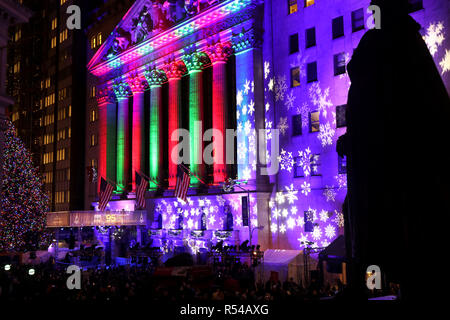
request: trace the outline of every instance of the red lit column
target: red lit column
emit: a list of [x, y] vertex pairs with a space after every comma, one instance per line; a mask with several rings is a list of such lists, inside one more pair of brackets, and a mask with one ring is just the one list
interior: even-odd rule
[[116, 103], [113, 91], [106, 88], [99, 91], [98, 97], [99, 119], [99, 154], [98, 171], [99, 175], [98, 180], [98, 191], [100, 188], [101, 178], [106, 178], [112, 181], [116, 181], [116, 107]]
[[152, 68], [145, 72], [145, 76], [150, 87], [150, 104], [149, 139], [149, 175], [152, 181], [149, 182], [151, 188], [155, 188], [158, 186], [154, 182], [158, 183], [162, 180], [163, 156], [163, 143], [161, 140], [163, 134], [162, 129], [162, 84], [168, 81], [164, 71]]
[[119, 82], [114, 85], [114, 90], [118, 101], [117, 122], [117, 155], [116, 160], [117, 183], [119, 187], [128, 190], [129, 176], [129, 168], [130, 164], [129, 157], [129, 110], [128, 99], [130, 95], [130, 92], [127, 84]]
[[181, 104], [181, 76], [186, 73], [186, 67], [182, 61], [175, 61], [169, 63], [165, 66], [165, 70], [168, 80], [169, 91], [168, 104], [169, 104], [168, 111], [168, 162], [169, 160], [168, 169], [168, 176], [169, 188], [173, 188], [176, 184], [177, 164], [172, 157], [173, 152], [177, 146], [178, 142], [171, 140], [172, 132], [180, 128], [181, 124], [180, 110]]
[[227, 177], [226, 166], [226, 139], [225, 141], [226, 132], [227, 98], [226, 62], [232, 51], [231, 43], [227, 42], [223, 43], [219, 43], [209, 46], [207, 51], [213, 66], [212, 100], [212, 128], [218, 130], [222, 135], [222, 140], [215, 136], [213, 141], [214, 155], [214, 162], [213, 166], [214, 172], [214, 183], [216, 184], [225, 181]]
[[145, 131], [144, 102], [144, 92], [146, 88], [146, 80], [142, 75], [134, 74], [128, 80], [129, 85], [133, 94], [132, 126], [131, 134], [132, 136], [132, 150], [131, 169], [132, 190], [135, 191], [136, 187], [135, 172], [142, 172], [144, 168], [145, 145], [144, 147], [145, 138], [144, 135]]
[[202, 69], [210, 62], [208, 56], [203, 52], [194, 52], [183, 57], [183, 59], [189, 72], [189, 122], [190, 144], [190, 169], [194, 175], [191, 179], [191, 184], [199, 184], [197, 177], [204, 180], [203, 145], [204, 112], [203, 93], [203, 84]]

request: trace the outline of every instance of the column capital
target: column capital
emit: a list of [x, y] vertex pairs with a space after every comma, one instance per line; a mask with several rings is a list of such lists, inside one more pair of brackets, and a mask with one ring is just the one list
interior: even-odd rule
[[182, 58], [189, 72], [196, 71], [200, 71], [208, 65], [210, 64], [210, 61], [208, 56], [205, 52], [199, 51], [196, 51], [186, 54]]
[[231, 42], [227, 41], [228, 42], [219, 42], [212, 44], [207, 47], [206, 51], [209, 57], [209, 58], [213, 64], [217, 62], [226, 62], [229, 57], [233, 52], [233, 48]]
[[111, 88], [105, 87], [104, 88], [100, 88], [97, 93], [97, 102], [99, 106], [109, 103], [115, 103], [115, 101], [116, 101], [114, 92]]
[[173, 60], [169, 60], [165, 65], [163, 68], [166, 74], [168, 79], [180, 79], [187, 71], [186, 67], [183, 61], [179, 60], [177, 61]]
[[133, 72], [135, 73], [130, 73], [127, 77], [127, 82], [129, 86], [132, 93], [134, 94], [138, 93], [142, 93], [145, 91], [148, 86], [146, 80], [144, 76], [138, 72]]
[[117, 100], [123, 100], [128, 98], [131, 94], [130, 89], [128, 85], [125, 81], [115, 81], [115, 82], [113, 85], [113, 89], [115, 93]]
[[159, 86], [168, 81], [166, 74], [164, 71], [165, 70], [157, 69], [155, 67], [151, 67], [143, 73], [146, 79], [149, 86]]
[[237, 53], [253, 48], [258, 48], [261, 46], [262, 42], [259, 35], [256, 33], [254, 29], [245, 30], [243, 27], [242, 31], [236, 34], [234, 32], [232, 35], [232, 43], [234, 51]]

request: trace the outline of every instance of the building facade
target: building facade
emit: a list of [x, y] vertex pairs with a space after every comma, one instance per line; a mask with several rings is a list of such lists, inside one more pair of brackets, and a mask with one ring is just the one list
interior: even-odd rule
[[[136, 212], [136, 172], [149, 179], [149, 189], [146, 193], [146, 223], [138, 229], [162, 244], [188, 244], [194, 252], [212, 242], [223, 240], [233, 243], [249, 240], [251, 244], [260, 244], [263, 249], [301, 249], [307, 246], [321, 248], [328, 246], [344, 230], [342, 208], [346, 193], [346, 160], [337, 156], [336, 141], [345, 131], [345, 105], [350, 84], [345, 67], [364, 33], [368, 30], [371, 13], [367, 10], [371, 1], [297, 0], [232, 0], [203, 2], [166, 1], [156, 2], [141, 0], [134, 3], [88, 63], [88, 71], [94, 76], [98, 109], [97, 129], [90, 128], [93, 135], [98, 129], [98, 167], [97, 192], [102, 177], [117, 186], [106, 212]], [[450, 44], [447, 36], [449, 1], [425, 0], [412, 2], [411, 14], [423, 27], [422, 33], [448, 90], [450, 86]], [[191, 185], [186, 203], [173, 196], [177, 178], [177, 163], [188, 165], [191, 172]], [[190, 143], [179, 145], [176, 129], [187, 129]], [[225, 188], [224, 183], [230, 178], [236, 182], [235, 188]], [[92, 205], [97, 211], [98, 203], [93, 199]], [[213, 162], [205, 161], [212, 154]]]

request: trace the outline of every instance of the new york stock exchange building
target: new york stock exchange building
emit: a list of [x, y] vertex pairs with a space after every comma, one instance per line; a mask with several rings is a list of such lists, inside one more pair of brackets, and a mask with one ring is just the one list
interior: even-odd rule
[[[102, 241], [112, 257], [118, 259], [126, 255], [113, 243], [127, 240], [126, 245], [152, 248], [162, 253], [188, 252], [197, 255], [213, 251], [218, 245], [238, 251], [242, 243], [257, 255], [263, 251], [266, 263], [281, 261], [304, 265], [303, 251], [318, 253], [343, 235], [344, 222], [342, 209], [346, 193], [346, 160], [336, 153], [336, 140], [346, 131], [345, 111], [350, 83], [345, 67], [367, 28], [369, 1], [287, 1], [237, 0], [186, 2], [137, 0], [88, 63], [88, 72], [96, 78], [98, 113], [98, 169], [96, 182], [97, 196], [91, 203], [93, 211], [49, 214], [48, 225], [93, 228], [96, 238]], [[411, 14], [425, 28], [446, 18], [435, 12], [425, 15], [419, 11]], [[177, 179], [182, 179], [181, 171], [190, 178], [186, 202], [176, 196]], [[114, 189], [102, 207], [101, 195], [106, 193], [109, 185]], [[441, 47], [434, 59], [441, 59]], [[293, 273], [293, 277], [298, 280], [301, 275]], [[214, 161], [205, 161], [208, 154]], [[142, 192], [140, 185], [148, 183]]]

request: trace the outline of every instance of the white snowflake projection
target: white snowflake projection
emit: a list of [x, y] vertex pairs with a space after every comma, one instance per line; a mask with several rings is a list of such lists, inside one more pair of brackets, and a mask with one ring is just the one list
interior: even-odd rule
[[295, 225], [296, 227], [296, 222], [294, 218], [292, 217], [291, 217], [287, 220], [286, 224], [287, 222], [287, 228], [291, 230], [294, 229]]
[[301, 51], [300, 50], [296, 57], [294, 62], [290, 63], [290, 67], [292, 68], [299, 67], [300, 72], [300, 76], [302, 77], [306, 76], [306, 68], [305, 70], [306, 62], [308, 56], [303, 56]]
[[288, 111], [294, 107], [294, 103], [296, 99], [296, 97], [294, 95], [293, 90], [290, 90], [289, 94], [286, 95], [285, 105]]
[[270, 228], [272, 233], [276, 233], [278, 229], [276, 224], [272, 223]]
[[268, 86], [269, 91], [273, 91], [274, 89], [275, 83], [274, 85], [274, 80], [272, 77], [269, 81]]
[[307, 128], [309, 124], [309, 116], [310, 110], [309, 106], [307, 102], [303, 102], [303, 103], [301, 106], [297, 107], [297, 114], [301, 114], [302, 122], [302, 128]]
[[326, 187], [324, 189], [323, 194], [326, 198], [327, 203], [329, 201], [330, 201], [334, 202], [337, 194], [335, 190], [334, 186], [329, 187], [331, 186], [326, 185]]
[[255, 110], [255, 105], [253, 101], [254, 100], [251, 100], [248, 106], [248, 110], [247, 113], [252, 116]]
[[339, 212], [340, 211], [335, 210], [335, 218], [333, 220], [336, 224], [337, 226], [341, 228], [344, 227], [344, 217], [343, 213]]
[[314, 228], [312, 234], [312, 238], [317, 241], [318, 240], [320, 240], [322, 236], [322, 230], [321, 232], [320, 226], [314, 226]]
[[251, 84], [251, 92], [254, 93], [254, 89], [255, 85], [254, 87], [254, 81], [252, 81]]
[[245, 106], [242, 106], [241, 111], [241, 112], [244, 117], [247, 113], [247, 105], [243, 105]]
[[444, 40], [445, 40], [443, 23], [441, 22], [437, 22], [439, 23], [431, 23], [427, 29], [426, 34], [423, 38], [428, 47], [429, 50], [432, 56], [434, 57], [437, 51], [439, 46], [441, 46]]
[[325, 222], [327, 222], [329, 218], [329, 214], [328, 211], [324, 210], [321, 210], [320, 214], [319, 212], [320, 221]]
[[334, 238], [336, 235], [335, 228], [331, 225], [330, 224], [325, 227], [325, 236], [330, 239]]
[[269, 208], [271, 208], [271, 209], [275, 206], [275, 202], [273, 198], [270, 198], [269, 203]]
[[300, 151], [298, 151], [299, 158], [299, 162], [297, 165], [301, 167], [303, 171], [305, 177], [309, 176], [311, 172], [311, 152], [309, 146], [307, 149]]
[[238, 90], [237, 94], [236, 99], [237, 106], [241, 106], [244, 98], [243, 99], [243, 94], [241, 90]]
[[299, 216], [296, 221], [298, 227], [303, 228], [304, 224], [304, 218]]
[[271, 140], [272, 138], [272, 130], [271, 130], [273, 125], [272, 121], [269, 121], [266, 117], [265, 120], [265, 124], [266, 140]]
[[216, 220], [215, 221], [215, 217], [214, 215], [210, 215], [208, 218], [208, 221], [210, 225], [214, 225], [214, 224]]
[[280, 233], [285, 233], [286, 231], [286, 225], [282, 224], [281, 224], [279, 229]]
[[294, 160], [293, 157], [292, 152], [288, 152], [282, 148], [282, 152], [281, 150], [279, 157], [278, 155], [278, 160], [280, 164], [280, 168], [281, 170], [285, 170], [289, 172], [291, 172], [294, 164]]
[[247, 167], [243, 170], [243, 174], [242, 176], [244, 180], [248, 180], [251, 179], [251, 171], [249, 167]]
[[291, 214], [294, 216], [297, 214], [298, 210], [296, 206], [291, 206]]
[[281, 214], [283, 218], [287, 218], [289, 214], [289, 212], [285, 207], [283, 210], [282, 208]]
[[264, 61], [264, 79], [267, 79], [270, 73], [270, 64], [267, 60], [265, 63]]
[[187, 222], [187, 225], [189, 229], [192, 229], [194, 225], [194, 222], [190, 217]]
[[335, 176], [336, 181], [337, 181], [338, 186], [338, 190], [341, 190], [347, 187], [347, 178], [346, 174], [339, 174]]
[[243, 128], [242, 122], [239, 121], [237, 127], [237, 132], [240, 133], [242, 132]]
[[247, 120], [244, 125], [244, 133], [247, 135], [249, 135], [252, 128], [252, 126], [250, 120]]
[[242, 219], [240, 215], [239, 214], [236, 218], [235, 223], [236, 221], [236, 226], [241, 226], [242, 224]]
[[298, 238], [299, 244], [300, 242], [300, 247], [303, 247], [307, 245], [305, 244], [309, 241], [308, 239], [308, 235], [306, 234], [301, 234], [300, 238]]
[[272, 217], [273, 219], [277, 219], [281, 217], [281, 210], [279, 208], [275, 208], [272, 212]]
[[305, 180], [301, 186], [302, 191], [301, 191], [305, 196], [309, 196], [308, 195], [311, 191], [311, 185], [307, 182]]
[[279, 205], [284, 203], [285, 202], [285, 198], [286, 198], [284, 193], [281, 191], [280, 191], [276, 193], [276, 201], [278, 205], [279, 203]]
[[249, 147], [249, 152], [254, 155], [256, 154], [256, 131], [252, 129], [251, 134], [248, 135]]
[[284, 101], [285, 97], [285, 94], [287, 90], [286, 77], [285, 75], [281, 76], [278, 76], [276, 80], [274, 85], [275, 101]]
[[440, 66], [442, 70], [442, 75], [447, 72], [450, 71], [450, 50], [446, 50], [445, 56], [443, 58], [439, 63]]
[[286, 192], [285, 198], [286, 198], [289, 204], [294, 204], [294, 201], [297, 200], [298, 200], [297, 193], [298, 195], [298, 190], [294, 190], [294, 185], [292, 184], [289, 186], [285, 186]]
[[330, 89], [328, 88], [323, 91], [321, 87], [320, 86], [320, 82], [314, 82], [309, 89], [309, 95], [312, 102], [318, 109], [321, 115], [326, 118], [327, 116], [327, 109], [332, 107], [333, 105], [329, 97], [330, 93]]
[[265, 106], [265, 110], [267, 113], [270, 109], [270, 103], [268, 102], [266, 102]]
[[248, 150], [245, 142], [239, 142], [238, 145], [237, 151], [238, 155], [238, 159], [245, 159], [247, 155]]
[[284, 136], [289, 128], [288, 122], [287, 124], [288, 118], [286, 117], [281, 117], [278, 125], [277, 126], [277, 127], [280, 131], [283, 136]]
[[322, 241], [321, 246], [324, 248], [328, 247], [330, 243], [329, 244], [328, 239], [327, 241], [326, 239]]
[[247, 79], [244, 85], [244, 90], [243, 92], [246, 96], [249, 93], [250, 89], [251, 82], [248, 80]]
[[332, 145], [333, 143], [333, 138], [335, 134], [335, 131], [331, 126], [329, 122], [325, 123], [327, 124], [320, 124], [319, 129], [320, 127], [320, 131], [318, 135], [317, 134], [317, 138], [321, 141], [322, 147], [326, 147], [328, 145]]
[[[349, 53], [346, 52], [344, 55], [345, 63], [345, 65], [346, 67], [350, 60], [350, 56]], [[342, 79], [349, 79], [348, 74], [346, 69], [346, 72], [342, 74], [339, 75], [339, 78]]]

